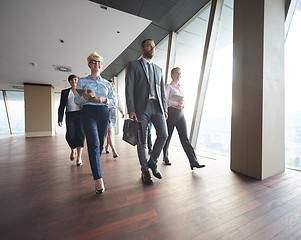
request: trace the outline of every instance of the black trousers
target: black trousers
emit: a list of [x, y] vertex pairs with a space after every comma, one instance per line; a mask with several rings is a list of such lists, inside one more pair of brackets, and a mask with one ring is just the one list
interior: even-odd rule
[[177, 109], [169, 106], [168, 111], [167, 127], [168, 129], [168, 136], [167, 140], [163, 149], [163, 156], [168, 159], [168, 150], [171, 139], [175, 126], [178, 132], [181, 144], [188, 158], [190, 163], [197, 161], [197, 156], [196, 158], [195, 152], [188, 139], [187, 134], [187, 127], [185, 118], [182, 109]]
[[66, 137], [66, 140], [71, 149], [73, 149], [77, 147], [83, 147], [84, 145], [85, 136], [83, 130], [80, 119], [80, 111], [75, 111], [71, 112], [66, 112], [66, 130], [67, 128], [65, 139]]

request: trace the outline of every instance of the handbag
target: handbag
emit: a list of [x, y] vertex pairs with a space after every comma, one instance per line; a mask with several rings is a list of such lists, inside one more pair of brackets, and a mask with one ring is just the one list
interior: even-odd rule
[[128, 143], [134, 146], [138, 144], [142, 144], [142, 126], [141, 122], [138, 121], [133, 119], [125, 119], [124, 122], [123, 131], [123, 135], [122, 139]]

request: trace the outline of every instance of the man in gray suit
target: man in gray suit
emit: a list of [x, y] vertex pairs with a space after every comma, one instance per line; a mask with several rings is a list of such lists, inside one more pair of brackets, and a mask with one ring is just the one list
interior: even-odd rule
[[[153, 184], [148, 168], [152, 170], [153, 175], [157, 178], [161, 179], [163, 177], [157, 167], [158, 158], [162, 150], [168, 135], [167, 130], [166, 120], [168, 116], [167, 113], [167, 108], [165, 90], [165, 86], [162, 74], [162, 69], [150, 61], [155, 54], [155, 45], [154, 41], [150, 39], [147, 39], [142, 42], [141, 46], [142, 58], [133, 62], [129, 62], [126, 75], [126, 100], [128, 112], [131, 119], [137, 119], [142, 123], [143, 137], [143, 143], [137, 145], [137, 149], [142, 173], [142, 182], [146, 184]], [[156, 130], [157, 137], [148, 161], [147, 162], [146, 150], [147, 128], [150, 121], [151, 121]]]

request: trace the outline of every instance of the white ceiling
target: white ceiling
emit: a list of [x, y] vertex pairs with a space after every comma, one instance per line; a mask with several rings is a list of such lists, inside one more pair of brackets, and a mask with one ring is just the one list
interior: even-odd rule
[[[104, 69], [122, 53], [151, 22], [145, 19], [110, 8], [104, 9], [98, 4], [85, 0], [0, 0], [0, 90], [15, 90], [15, 87], [23, 87], [23, 82], [42, 84], [52, 84], [56, 93], [69, 86], [67, 78], [71, 73], [60, 72], [54, 69], [53, 65], [57, 65], [70, 66], [74, 74], [81, 76], [86, 75], [90, 73], [86, 59], [89, 54], [94, 51], [98, 52], [104, 59]], [[37, 66], [32, 66], [31, 62], [37, 64]], [[65, 43], [59, 42], [61, 38]]]

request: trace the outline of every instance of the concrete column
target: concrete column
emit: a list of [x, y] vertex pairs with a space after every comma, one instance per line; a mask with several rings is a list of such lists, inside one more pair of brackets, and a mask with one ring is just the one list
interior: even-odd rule
[[259, 179], [264, 179], [281, 172], [285, 170], [284, 133], [284, 41], [285, 0], [234, 0], [234, 24], [233, 47], [234, 52], [233, 65], [232, 122], [231, 145], [231, 169], [249, 176]]
[[54, 136], [55, 134], [56, 121], [54, 112], [55, 110], [54, 89], [51, 85], [37, 84], [24, 83], [24, 91], [25, 113], [25, 137], [33, 137]]

